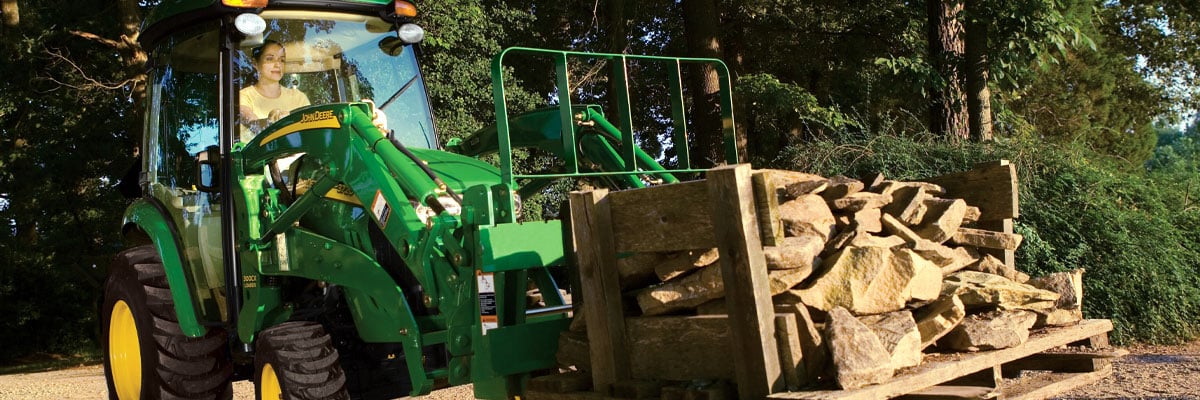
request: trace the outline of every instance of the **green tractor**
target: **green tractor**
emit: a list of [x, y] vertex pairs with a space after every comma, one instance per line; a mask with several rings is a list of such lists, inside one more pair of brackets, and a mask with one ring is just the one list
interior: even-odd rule
[[[477, 398], [496, 399], [518, 397], [531, 374], [553, 368], [557, 337], [570, 324], [571, 236], [562, 220], [521, 221], [521, 199], [539, 195], [556, 179], [586, 179], [620, 189], [674, 181], [679, 173], [699, 173], [688, 164], [686, 123], [678, 122], [672, 130], [676, 161], [649, 155], [635, 143], [626, 88], [616, 85], [617, 118], [607, 119], [596, 105], [574, 105], [566, 95], [553, 106], [509, 118], [504, 99], [505, 55], [516, 54], [547, 59], [557, 72], [557, 93], [571, 93], [568, 60], [579, 57], [604, 60], [613, 66], [613, 82], [625, 84], [627, 60], [669, 65], [674, 119], [686, 121], [679, 65], [709, 63], [724, 71], [719, 61], [509, 49], [492, 62], [497, 124], [464, 139], [440, 145], [417, 56], [424, 31], [414, 23], [417, 9], [410, 2], [385, 0], [164, 0], [148, 17], [140, 39], [149, 56], [149, 78], [139, 182], [142, 195], [126, 210], [122, 233], [133, 246], [116, 256], [105, 285], [101, 314], [106, 378], [111, 399], [230, 399], [234, 380], [252, 379], [259, 399], [389, 398], [426, 394], [438, 387], [473, 383]], [[304, 102], [278, 115], [248, 117], [246, 91], [265, 79]], [[559, 159], [547, 172], [514, 173], [514, 148], [527, 148]], [[725, 135], [733, 135], [728, 73], [721, 80]], [[530, 290], [541, 294], [538, 302], [527, 301]], [[737, 159], [728, 139], [730, 163]]]

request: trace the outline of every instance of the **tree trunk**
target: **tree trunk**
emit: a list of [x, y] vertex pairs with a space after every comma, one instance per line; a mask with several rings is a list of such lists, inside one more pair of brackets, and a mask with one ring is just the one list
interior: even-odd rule
[[[698, 74], [692, 73], [689, 85], [694, 103], [692, 117], [695, 128], [696, 143], [691, 152], [693, 167], [706, 168], [722, 163], [725, 159], [723, 131], [719, 103], [720, 82], [718, 73], [714, 67], [706, 64], [700, 67]], [[719, 29], [719, 11], [714, 0], [681, 0], [685, 38], [688, 56], [702, 58], [721, 58], [722, 54], [718, 33]]]
[[132, 79], [130, 96], [134, 103], [134, 111], [132, 121], [130, 121], [130, 132], [137, 132], [131, 136], [140, 147], [143, 124], [142, 120], [147, 79], [145, 68], [148, 58], [147, 53], [141, 47], [138, 41], [142, 19], [138, 0], [119, 0], [118, 5], [120, 13], [121, 35], [119, 42], [122, 44], [117, 48], [124, 61], [124, 70], [127, 76]]
[[930, 131], [935, 134], [964, 139], [969, 137], [966, 97], [959, 69], [964, 57], [963, 27], [959, 19], [963, 10], [963, 4], [958, 0], [927, 0], [928, 33], [929, 56], [935, 69], [944, 81], [944, 87], [933, 87], [930, 109]]
[[[25, 138], [27, 134], [27, 129], [20, 127], [18, 123], [11, 132], [10, 149], [5, 152], [9, 155], [14, 155], [5, 167], [12, 171], [14, 177], [23, 177], [11, 183], [16, 185], [5, 185], [9, 191], [7, 199], [9, 215], [13, 216], [11, 223], [13, 227], [16, 243], [27, 248], [37, 245], [40, 236], [38, 230], [38, 221], [40, 204], [38, 198], [32, 194], [35, 190], [30, 190], [24, 179], [29, 179], [38, 175], [38, 169], [30, 154], [33, 150], [29, 141]], [[13, 115], [26, 115], [25, 107], [19, 103]]]
[[0, 25], [7, 27], [16, 27], [19, 23], [19, 8], [16, 0], [0, 0]]
[[[624, 54], [628, 45], [626, 25], [625, 6], [625, 0], [610, 0], [605, 3], [604, 17], [606, 21], [607, 30], [607, 41], [605, 51], [609, 53]], [[608, 116], [620, 116], [620, 104], [616, 94], [620, 91], [627, 91], [628, 87], [621, 87], [616, 79], [611, 79], [607, 82], [609, 86], [608, 99]], [[618, 68], [620, 60], [616, 59], [609, 61], [613, 68]], [[625, 125], [615, 119], [611, 122], [616, 123], [618, 127]]]
[[989, 86], [990, 79], [988, 57], [989, 53], [988, 44], [988, 21], [983, 21], [975, 17], [968, 16], [965, 20], [966, 24], [965, 61], [964, 68], [966, 75], [966, 81], [970, 134], [973, 140], [982, 141], [988, 141], [993, 139], [992, 128], [992, 120], [991, 97]]
[[[742, 18], [731, 17], [721, 26], [733, 28], [722, 30], [725, 31], [723, 52], [725, 56], [725, 60], [730, 67], [734, 86], [740, 77], [746, 74], [748, 70], [746, 52], [752, 40], [749, 30], [750, 23]], [[738, 141], [739, 154], [745, 158], [741, 162], [749, 162], [752, 156], [760, 154], [770, 157], [774, 156], [778, 151], [767, 150], [763, 151], [764, 138], [758, 137], [751, 137], [749, 133], [754, 131], [753, 120], [749, 101], [734, 101], [735, 115], [743, 117], [737, 121], [735, 133]], [[757, 154], [751, 154], [752, 150]], [[753, 144], [752, 139], [757, 142]]]
[[628, 45], [626, 24], [627, 20], [625, 10], [625, 0], [612, 0], [605, 2], [606, 8], [606, 15], [608, 31], [608, 45], [606, 50], [611, 53], [625, 54], [627, 45]]

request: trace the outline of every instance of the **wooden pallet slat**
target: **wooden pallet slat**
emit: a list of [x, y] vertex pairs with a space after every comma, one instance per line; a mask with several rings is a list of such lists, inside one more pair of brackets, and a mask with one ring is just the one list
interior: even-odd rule
[[897, 399], [910, 400], [972, 399], [989, 399], [997, 397], [1003, 380], [999, 364], [995, 366], [964, 376], [899, 397]]
[[1018, 181], [1015, 167], [1007, 159], [999, 161], [980, 164], [973, 170], [930, 178], [925, 180], [938, 185], [946, 189], [946, 196], [950, 198], [961, 198], [969, 204], [980, 208], [982, 215], [980, 220], [996, 220], [1019, 218]]
[[572, 211], [572, 230], [574, 234], [579, 263], [582, 297], [583, 314], [586, 321], [594, 387], [601, 391], [607, 391], [610, 385], [618, 381], [629, 379], [629, 361], [625, 335], [625, 328], [619, 279], [613, 248], [611, 210], [605, 198], [607, 190], [596, 190], [588, 192], [574, 192], [570, 194], [570, 207]]
[[749, 164], [715, 168], [707, 176], [716, 239], [718, 244], [719, 262], [724, 282], [731, 331], [732, 347], [739, 398], [746, 400], [759, 399], [784, 388], [783, 378], [775, 336], [774, 307], [771, 301], [767, 268], [760, 239]]
[[1017, 376], [1023, 371], [1086, 372], [1092, 372], [1101, 370], [1110, 363], [1110, 359], [1124, 356], [1129, 352], [1123, 349], [1106, 349], [1097, 351], [1064, 353], [1056, 353], [1052, 352], [1035, 354], [1025, 358], [1003, 364], [1005, 376], [1011, 377]]
[[1051, 372], [1022, 379], [1006, 386], [1002, 391], [1002, 398], [1009, 400], [1039, 400], [1049, 398], [1081, 386], [1091, 384], [1099, 381], [1112, 374], [1112, 366], [1108, 365], [1098, 371], [1090, 372]]
[[1051, 329], [1047, 331], [1033, 334], [1025, 344], [1012, 348], [968, 354], [962, 354], [960, 358], [953, 360], [927, 362], [896, 376], [888, 382], [855, 390], [838, 390], [777, 393], [767, 397], [773, 399], [878, 399], [896, 397], [936, 385], [998, 365], [1016, 360], [1060, 346], [1106, 333], [1112, 330], [1112, 323], [1108, 320], [1086, 320], [1072, 326]]
[[704, 180], [609, 193], [608, 197], [610, 204], [615, 250], [619, 252], [666, 252], [715, 247], [712, 211], [708, 188]]
[[777, 193], [777, 187], [770, 173], [762, 172], [755, 172], [752, 177], [755, 204], [758, 212], [758, 221], [760, 229], [760, 238], [764, 246], [781, 246], [785, 234], [782, 220], [779, 211], [779, 203]]

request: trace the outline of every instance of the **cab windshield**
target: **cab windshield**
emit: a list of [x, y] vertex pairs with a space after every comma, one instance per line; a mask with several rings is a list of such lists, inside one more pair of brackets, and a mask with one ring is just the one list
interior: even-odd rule
[[[394, 131], [397, 139], [409, 147], [436, 148], [437, 143], [425, 88], [413, 48], [397, 39], [396, 25], [375, 17], [328, 12], [294, 11], [267, 11], [262, 14], [267, 26], [262, 39], [243, 41], [235, 59], [235, 81], [238, 91], [238, 121], [257, 120], [271, 122], [303, 106], [340, 102], [373, 101], [386, 116], [387, 128]], [[239, 135], [243, 141], [254, 135], [261, 126], [241, 124]]]

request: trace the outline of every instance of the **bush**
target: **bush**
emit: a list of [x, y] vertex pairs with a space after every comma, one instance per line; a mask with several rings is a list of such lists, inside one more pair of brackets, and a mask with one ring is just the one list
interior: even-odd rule
[[770, 166], [829, 175], [839, 174], [867, 179], [880, 172], [890, 179], [915, 180], [969, 169], [981, 162], [1008, 159], [1017, 165], [1020, 182], [1021, 217], [1016, 221], [1016, 231], [1026, 238], [1017, 255], [1017, 267], [1034, 276], [1085, 267], [1085, 317], [1111, 319], [1115, 322], [1114, 342], [1142, 341], [1168, 343], [1195, 337], [1200, 330], [1200, 219], [1200, 210], [1187, 204], [1190, 174], [1163, 172], [1132, 172], [1122, 161], [1110, 161], [1087, 150], [1036, 143], [1003, 142], [954, 144], [928, 136], [904, 137], [888, 134], [842, 134], [791, 147]]

